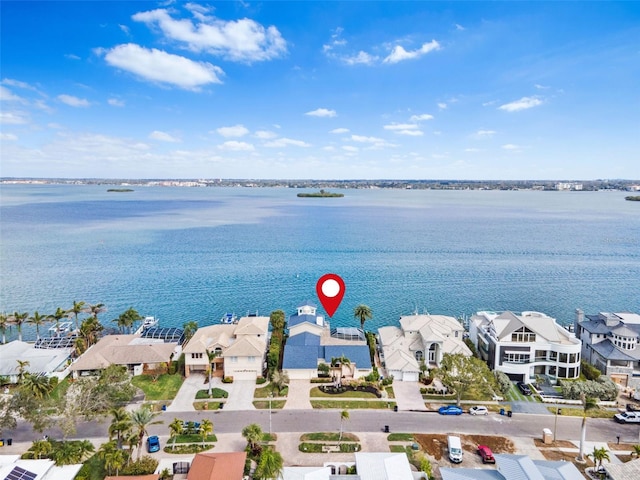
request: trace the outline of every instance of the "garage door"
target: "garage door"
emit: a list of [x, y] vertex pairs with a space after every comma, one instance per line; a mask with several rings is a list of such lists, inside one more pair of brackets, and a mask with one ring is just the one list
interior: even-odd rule
[[419, 373], [417, 372], [403, 372], [402, 379], [402, 381], [418, 382]]
[[242, 371], [233, 371], [232, 375], [235, 381], [236, 380], [255, 380], [257, 377], [257, 373], [254, 371], [244, 370], [240, 370]]

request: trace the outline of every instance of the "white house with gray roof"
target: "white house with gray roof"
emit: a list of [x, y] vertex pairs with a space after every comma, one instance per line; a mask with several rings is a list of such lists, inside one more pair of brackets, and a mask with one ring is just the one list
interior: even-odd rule
[[582, 342], [582, 356], [584, 360], [593, 365], [615, 382], [623, 386], [635, 388], [640, 387], [640, 315], [636, 313], [625, 312], [617, 313], [602, 312], [595, 315], [584, 315], [583, 310], [577, 309], [575, 318], [574, 329], [576, 335]]
[[21, 367], [17, 361], [27, 362], [24, 366], [24, 373], [29, 373], [35, 375], [45, 375], [49, 377], [59, 374], [64, 371], [70, 359], [73, 349], [71, 348], [56, 348], [52, 349], [42, 348], [37, 348], [32, 344], [16, 340], [0, 346], [0, 376], [7, 377], [13, 384], [18, 382]]
[[406, 381], [418, 381], [422, 362], [429, 368], [439, 367], [445, 353], [455, 354], [460, 353], [470, 357], [472, 353], [464, 342], [464, 328], [460, 322], [453, 317], [441, 315], [420, 315], [416, 314], [400, 317], [400, 327], [392, 326], [378, 328], [378, 342], [380, 346], [380, 358], [387, 375], [392, 375], [395, 380]]
[[469, 335], [479, 354], [488, 364], [491, 369], [504, 372], [513, 380], [530, 383], [539, 375], [545, 375], [553, 378], [570, 379], [578, 378], [580, 374], [581, 342], [570, 332], [558, 324], [555, 319], [539, 312], [528, 311], [517, 314], [507, 311], [501, 313], [482, 311], [470, 317]]

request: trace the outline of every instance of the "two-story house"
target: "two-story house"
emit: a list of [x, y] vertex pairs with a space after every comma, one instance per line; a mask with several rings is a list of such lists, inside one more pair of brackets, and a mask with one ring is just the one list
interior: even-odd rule
[[400, 327], [392, 326], [378, 328], [378, 341], [380, 348], [380, 358], [387, 375], [393, 375], [395, 380], [406, 381], [418, 381], [422, 364], [427, 368], [435, 368], [440, 366], [444, 353], [454, 354], [460, 353], [470, 357], [472, 353], [464, 342], [464, 328], [460, 322], [453, 317], [441, 315], [420, 315], [416, 314], [400, 317]]
[[636, 388], [640, 387], [640, 315], [636, 313], [612, 313], [602, 312], [595, 315], [584, 315], [583, 310], [577, 309], [574, 325], [575, 334], [582, 342], [582, 356], [585, 361], [593, 365], [615, 382], [623, 386]]
[[530, 383], [540, 374], [556, 379], [574, 379], [580, 376], [581, 343], [573, 334], [557, 323], [555, 319], [539, 312], [523, 312], [519, 315], [509, 311], [499, 313], [483, 311], [472, 316], [470, 320], [469, 334], [480, 355], [488, 364], [491, 369], [504, 372], [513, 380]]
[[[265, 362], [268, 340], [269, 317], [250, 316], [241, 318], [237, 324], [220, 324], [199, 328], [184, 349], [185, 357], [185, 376], [193, 372], [200, 372], [204, 373], [211, 367], [213, 376], [221, 376], [232, 377], [237, 380], [246, 379], [254, 379], [262, 375], [265, 368]], [[213, 357], [210, 361], [209, 354]]]

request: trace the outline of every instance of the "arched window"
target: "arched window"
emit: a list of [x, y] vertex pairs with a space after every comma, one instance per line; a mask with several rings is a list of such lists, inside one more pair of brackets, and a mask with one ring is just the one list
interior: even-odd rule
[[418, 362], [419, 362], [423, 361], [424, 357], [423, 351], [416, 351], [415, 353], [415, 357]]

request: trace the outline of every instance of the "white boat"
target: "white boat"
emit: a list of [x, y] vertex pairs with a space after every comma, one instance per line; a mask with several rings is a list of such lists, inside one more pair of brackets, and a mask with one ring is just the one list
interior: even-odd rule
[[54, 325], [48, 329], [50, 336], [55, 338], [68, 336], [72, 334], [72, 333], [76, 333], [74, 329], [73, 322], [69, 321], [67, 322], [60, 322], [56, 325]]
[[232, 324], [237, 323], [238, 320], [236, 315], [233, 313], [227, 313], [220, 319], [220, 323], [225, 324]]
[[147, 330], [148, 329], [157, 326], [159, 321], [156, 317], [152, 316], [147, 316], [145, 317], [144, 317], [143, 321], [140, 327], [136, 330], [135, 334], [140, 334]]

